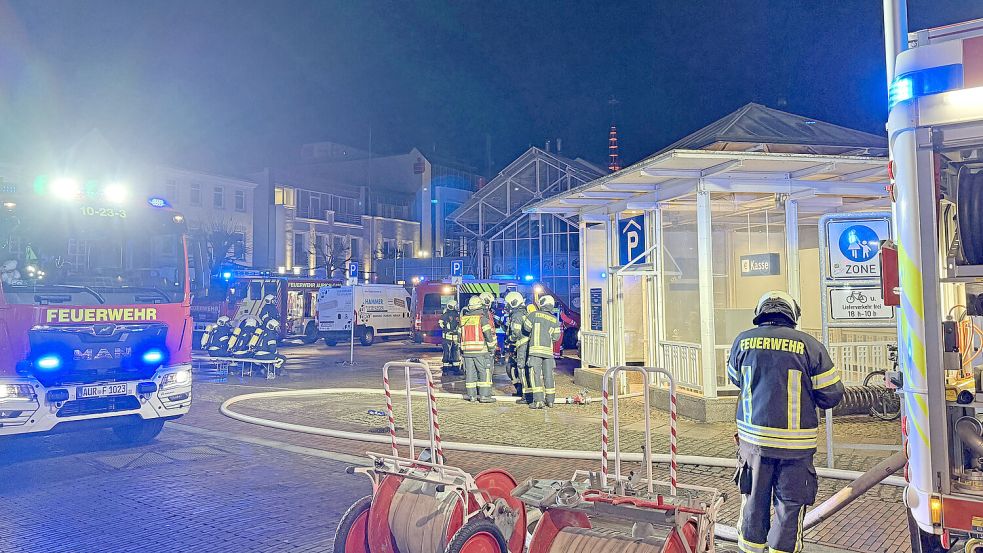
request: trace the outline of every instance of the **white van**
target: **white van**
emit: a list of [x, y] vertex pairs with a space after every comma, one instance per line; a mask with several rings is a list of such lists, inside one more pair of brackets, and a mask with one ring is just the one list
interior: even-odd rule
[[363, 346], [371, 345], [376, 337], [409, 337], [412, 332], [412, 321], [410, 311], [410, 294], [401, 285], [365, 284], [361, 285], [336, 287], [326, 286], [319, 290], [317, 300], [317, 311], [318, 333], [329, 347], [350, 339], [352, 329], [351, 324], [352, 314], [356, 312], [355, 336]]

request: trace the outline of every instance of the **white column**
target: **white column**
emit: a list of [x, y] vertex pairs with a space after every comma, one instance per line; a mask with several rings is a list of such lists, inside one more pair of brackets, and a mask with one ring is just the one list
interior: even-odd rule
[[795, 200], [786, 200], [785, 207], [786, 264], [787, 286], [788, 293], [801, 305], [801, 294], [799, 274], [799, 245], [798, 212], [798, 202]]
[[618, 364], [618, 351], [620, 345], [618, 324], [616, 313], [617, 305], [617, 292], [616, 279], [611, 270], [617, 263], [618, 257], [617, 215], [610, 215], [605, 223], [606, 245], [606, 265], [604, 270], [607, 274], [605, 285], [606, 293], [604, 313], [604, 326], [608, 339], [608, 366], [614, 366]]
[[[659, 269], [660, 263], [660, 251], [657, 246], [649, 255], [646, 261], [652, 265], [653, 273], [643, 281], [648, 299], [646, 315], [644, 323], [646, 328], [647, 357], [646, 364], [652, 366], [662, 366], [659, 357], [660, 350], [659, 341], [661, 322], [659, 315], [662, 301], [659, 282], [661, 278]], [[661, 227], [661, 214], [659, 209], [645, 211], [645, 233], [647, 237], [646, 248], [651, 248], [659, 244], [658, 239], [659, 227]]]
[[703, 190], [703, 182], [697, 195], [697, 227], [699, 283], [703, 385], [703, 397], [712, 398], [717, 396], [715, 340], [714, 305], [712, 269], [712, 255], [711, 197], [709, 192]]

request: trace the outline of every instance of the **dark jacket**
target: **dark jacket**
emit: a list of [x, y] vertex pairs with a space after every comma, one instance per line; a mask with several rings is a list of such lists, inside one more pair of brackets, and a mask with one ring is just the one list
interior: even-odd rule
[[844, 388], [839, 375], [825, 347], [813, 337], [796, 329], [780, 318], [768, 321], [737, 336], [730, 352], [727, 369], [729, 380], [741, 389], [736, 418], [738, 434], [742, 444], [760, 447], [762, 456], [785, 458], [811, 456], [815, 452], [817, 441], [818, 409], [832, 409], [843, 398]]

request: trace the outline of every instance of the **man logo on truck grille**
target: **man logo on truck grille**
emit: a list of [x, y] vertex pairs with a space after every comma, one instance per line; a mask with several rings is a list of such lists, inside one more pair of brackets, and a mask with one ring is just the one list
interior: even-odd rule
[[74, 360], [78, 361], [82, 360], [87, 361], [95, 360], [122, 359], [129, 356], [131, 352], [131, 348], [125, 347], [119, 347], [115, 348], [96, 348], [74, 349]]

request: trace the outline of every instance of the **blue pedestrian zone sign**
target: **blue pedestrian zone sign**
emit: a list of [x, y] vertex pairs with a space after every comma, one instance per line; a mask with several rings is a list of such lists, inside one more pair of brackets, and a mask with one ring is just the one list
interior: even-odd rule
[[839, 241], [839, 249], [844, 256], [851, 261], [861, 263], [869, 261], [877, 255], [880, 240], [877, 234], [868, 226], [861, 224], [849, 226], [841, 233]]
[[891, 228], [889, 215], [882, 217], [858, 218], [856, 217], [830, 218], [825, 221], [825, 233], [827, 257], [828, 277], [837, 280], [871, 280], [880, 278], [880, 267], [878, 256], [881, 241], [891, 239]]
[[[619, 258], [621, 267], [627, 265], [634, 259], [642, 254], [646, 251], [646, 238], [644, 228], [644, 214], [618, 221], [619, 241]], [[644, 263], [645, 259], [640, 259], [635, 263]]]

